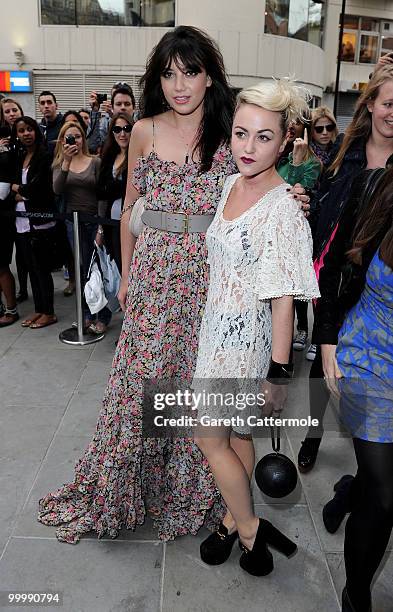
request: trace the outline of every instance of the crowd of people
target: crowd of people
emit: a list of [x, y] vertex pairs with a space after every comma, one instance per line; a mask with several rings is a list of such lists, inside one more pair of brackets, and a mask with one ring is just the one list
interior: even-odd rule
[[[71, 213], [75, 211], [89, 216], [90, 220], [81, 219], [80, 226], [83, 286], [87, 280], [89, 267], [95, 244], [102, 246], [103, 241], [121, 271], [120, 240], [120, 228], [109, 226], [104, 240], [104, 228], [93, 219], [100, 216], [119, 220], [126, 189], [126, 173], [128, 145], [134, 120], [135, 100], [131, 87], [124, 82], [113, 85], [110, 101], [105, 101], [101, 110], [97, 106], [97, 92], [91, 92], [91, 109], [69, 110], [63, 114], [59, 112], [55, 93], [48, 91], [41, 92], [37, 101], [43, 118], [40, 123], [25, 115], [19, 103], [11, 98], [3, 98], [0, 102], [1, 117], [0, 168], [2, 213], [11, 213], [1, 218], [0, 269], [0, 289], [2, 296], [0, 318], [0, 328], [12, 325], [19, 320], [17, 304], [28, 299], [28, 278], [30, 281], [35, 310], [22, 321], [22, 326], [34, 329], [42, 328], [58, 322], [54, 310], [54, 293], [52, 273], [58, 266], [64, 266], [68, 283], [63, 292], [65, 297], [73, 295], [75, 291], [73, 228]], [[113, 315], [107, 306], [93, 316], [84, 302], [84, 329], [93, 334], [104, 334]], [[19, 289], [16, 293], [15, 280], [10, 268], [14, 248]], [[66, 220], [53, 220], [53, 213], [66, 213]], [[12, 212], [37, 213], [36, 216], [22, 215], [12, 218]], [[111, 165], [109, 178], [107, 164]]]
[[[288, 79], [259, 83], [233, 96], [218, 47], [207, 35], [194, 27], [180, 26], [163, 36], [148, 58], [136, 124], [134, 96], [126, 84], [117, 82], [101, 117], [96, 91], [91, 94], [92, 111], [57, 113], [55, 95], [42, 91], [39, 102], [44, 118], [40, 126], [11, 99], [1, 100], [1, 121], [11, 132], [1, 138], [1, 180], [10, 187], [2, 192], [3, 210], [78, 211], [119, 220], [121, 225], [103, 229], [91, 220], [81, 223], [81, 244], [84, 266], [88, 265], [94, 244], [104, 241], [122, 276], [118, 298], [125, 315], [94, 437], [76, 466], [74, 480], [39, 501], [39, 521], [57, 527], [58, 540], [74, 544], [89, 530], [116, 537], [123, 526], [134, 530], [150, 514], [162, 540], [195, 533], [205, 524], [213, 531], [200, 547], [201, 560], [214, 566], [226, 562], [237, 539], [241, 547], [240, 567], [253, 576], [263, 576], [273, 571], [272, 547], [291, 557], [298, 547], [267, 520], [255, 515], [249, 488], [255, 461], [251, 427], [221, 418], [233, 417], [223, 405], [215, 406], [208, 436], [202, 423], [205, 410], [198, 407], [195, 432], [184, 436], [149, 437], [143, 431], [145, 381], [179, 378], [197, 389], [217, 390], [217, 381], [235, 379], [239, 385], [262, 380], [268, 414], [282, 413], [293, 373], [292, 350], [304, 350], [312, 365], [310, 373], [310, 411], [319, 425], [310, 429], [298, 454], [298, 468], [304, 473], [314, 468], [323, 434], [323, 415], [331, 393], [339, 398], [341, 419], [351, 435], [358, 468], [356, 475], [345, 475], [334, 486], [334, 497], [322, 510], [325, 528], [333, 534], [349, 512], [345, 535], [346, 584], [342, 596], [342, 612], [371, 611], [371, 585], [387, 546], [393, 524], [393, 163], [393, 65], [381, 60], [357, 103], [353, 118], [344, 135], [339, 135], [335, 117], [326, 106], [309, 111], [307, 92]], [[9, 267], [15, 243], [21, 296], [26, 294], [29, 275], [36, 312], [21, 324], [35, 329], [55, 322], [50, 257], [54, 234], [66, 236], [72, 253], [72, 222], [67, 219], [64, 231], [51, 220], [4, 217], [1, 224], [0, 287], [6, 303], [0, 326], [17, 322], [15, 282]], [[100, 334], [110, 322], [110, 312], [105, 307], [94, 320], [85, 304], [85, 328]], [[143, 231], [137, 236], [129, 230], [134, 204], [143, 196]], [[314, 326], [308, 346], [308, 301], [313, 301]], [[74, 288], [72, 261], [69, 257], [70, 293]]]

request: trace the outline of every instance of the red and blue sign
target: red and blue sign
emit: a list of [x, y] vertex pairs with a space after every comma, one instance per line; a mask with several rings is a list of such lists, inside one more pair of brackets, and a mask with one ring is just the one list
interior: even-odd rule
[[31, 72], [27, 71], [0, 71], [0, 92], [8, 93], [15, 92], [23, 93], [24, 92], [33, 92], [32, 83]]

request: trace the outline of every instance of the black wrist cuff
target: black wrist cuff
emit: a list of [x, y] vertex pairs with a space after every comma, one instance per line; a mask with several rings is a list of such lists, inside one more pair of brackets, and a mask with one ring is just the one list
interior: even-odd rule
[[288, 385], [291, 381], [293, 377], [294, 368], [293, 363], [281, 364], [271, 360], [269, 370], [267, 375], [266, 380], [272, 384], [281, 385]]

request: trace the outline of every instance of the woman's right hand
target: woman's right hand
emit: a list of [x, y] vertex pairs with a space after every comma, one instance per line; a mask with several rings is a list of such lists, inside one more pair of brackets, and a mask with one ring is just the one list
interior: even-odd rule
[[76, 145], [72, 145], [65, 143], [63, 146], [63, 154], [64, 160], [68, 163], [72, 162], [71, 161], [73, 156], [75, 156], [78, 152], [78, 148]]
[[10, 137], [6, 137], [4, 138], [0, 138], [0, 146], [4, 146], [8, 145], [10, 141]]
[[121, 308], [123, 312], [126, 310], [126, 302], [128, 287], [128, 280], [123, 280], [122, 278], [119, 291], [117, 295], [118, 300]]
[[329, 390], [335, 397], [339, 398], [340, 396], [336, 381], [343, 376], [338, 366], [336, 355], [336, 345], [323, 344], [321, 345], [322, 363], [323, 371], [326, 384]]

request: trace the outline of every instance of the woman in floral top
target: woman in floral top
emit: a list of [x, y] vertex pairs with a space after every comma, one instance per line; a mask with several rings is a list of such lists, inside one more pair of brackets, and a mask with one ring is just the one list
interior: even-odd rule
[[[49, 525], [61, 525], [56, 532], [59, 540], [74, 543], [87, 531], [94, 530], [101, 536], [106, 533], [115, 538], [122, 526], [132, 529], [144, 522], [146, 513], [153, 514], [159, 537], [165, 541], [189, 533], [195, 534], [204, 523], [211, 527], [217, 526], [225, 510], [207, 463], [191, 438], [144, 438], [142, 428], [144, 381], [154, 378], [178, 378], [190, 380], [194, 371], [201, 317], [206, 297], [208, 280], [204, 232], [215, 211], [226, 177], [236, 170], [227, 144], [231, 131], [233, 97], [226, 78], [222, 57], [215, 44], [207, 35], [193, 27], [179, 26], [164, 36], [153, 51], [143, 78], [144, 89], [141, 102], [141, 119], [133, 128], [128, 154], [129, 181], [121, 224], [122, 264], [123, 275], [119, 299], [126, 313], [94, 437], [76, 467], [74, 482], [64, 486], [40, 501], [39, 521]], [[128, 226], [132, 203], [144, 193], [147, 213], [155, 220], [164, 218], [177, 227], [171, 232], [165, 227], [145, 227], [137, 240], [130, 233]]]

